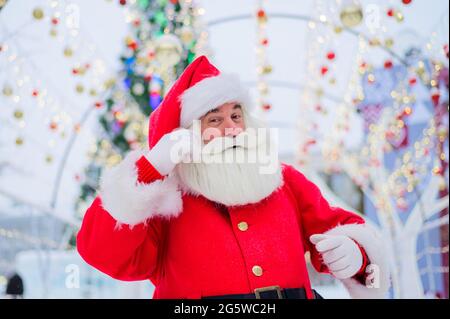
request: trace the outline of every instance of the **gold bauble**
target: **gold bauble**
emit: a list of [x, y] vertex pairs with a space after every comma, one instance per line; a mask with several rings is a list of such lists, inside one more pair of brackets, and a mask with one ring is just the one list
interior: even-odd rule
[[342, 9], [340, 15], [340, 19], [342, 23], [345, 27], [350, 28], [357, 26], [362, 22], [363, 18], [363, 13], [362, 8], [358, 5], [348, 5]]
[[39, 20], [43, 19], [44, 15], [44, 11], [40, 8], [38, 7], [34, 9], [32, 13], [34, 19]]
[[24, 114], [22, 110], [17, 110], [15, 111], [14, 112], [14, 117], [17, 119], [22, 119]]
[[18, 147], [19, 146], [23, 145], [24, 141], [21, 137], [17, 137], [19, 138], [16, 138], [15, 143]]
[[70, 47], [66, 47], [64, 50], [64, 56], [69, 57], [71, 57], [73, 55], [73, 51]]
[[336, 26], [334, 27], [334, 31], [337, 35], [338, 34], [342, 33], [343, 29], [341, 26]]
[[111, 78], [107, 80], [106, 80], [103, 85], [104, 89], [108, 89], [112, 88], [115, 84], [116, 83], [116, 79], [115, 78]]
[[385, 41], [385, 46], [388, 48], [392, 48], [394, 44], [394, 40], [391, 38], [387, 39]]
[[93, 96], [97, 96], [97, 91], [94, 89], [90, 89], [89, 91], [89, 95], [95, 97]]
[[272, 73], [273, 69], [271, 65], [265, 65], [263, 68], [263, 74], [268, 74]]
[[4, 95], [9, 97], [10, 96], [13, 94], [13, 90], [12, 90], [11, 86], [7, 85], [6, 84], [3, 88], [2, 92]]
[[317, 88], [315, 92], [317, 97], [319, 98], [323, 97], [324, 94], [324, 90], [321, 88]]
[[82, 84], [78, 84], [77, 86], [76, 84], [76, 92], [80, 94], [84, 92], [84, 86]]

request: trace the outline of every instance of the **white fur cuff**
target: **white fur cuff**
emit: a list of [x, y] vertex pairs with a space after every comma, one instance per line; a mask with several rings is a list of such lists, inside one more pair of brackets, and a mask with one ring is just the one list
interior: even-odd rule
[[373, 279], [373, 283], [369, 283], [364, 285], [352, 278], [342, 280], [352, 298], [365, 299], [378, 299], [387, 298], [386, 294], [390, 286], [390, 279], [388, 261], [386, 257], [387, 253], [387, 250], [383, 248], [383, 243], [382, 239], [373, 228], [365, 224], [349, 224], [345, 225], [340, 225], [326, 232], [325, 234], [334, 235], [344, 235], [350, 237], [363, 247], [369, 259], [370, 263], [365, 270], [372, 270], [373, 274], [368, 276]]
[[159, 216], [174, 217], [178, 215], [182, 209], [182, 202], [181, 193], [178, 187], [178, 183], [175, 177], [169, 176], [162, 180], [158, 180], [149, 184], [137, 183], [137, 174], [136, 161], [143, 155], [143, 151], [131, 151], [121, 163], [114, 167], [106, 169], [102, 175], [100, 183], [100, 195], [104, 209], [109, 212], [112, 217], [121, 223], [129, 224], [131, 226], [144, 222], [149, 218], [159, 215]]

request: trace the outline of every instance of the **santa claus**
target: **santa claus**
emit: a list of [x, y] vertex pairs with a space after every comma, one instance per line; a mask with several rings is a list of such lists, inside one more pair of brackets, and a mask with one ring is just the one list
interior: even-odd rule
[[304, 255], [309, 252], [311, 262], [317, 271], [329, 273], [341, 280], [354, 298], [384, 298], [389, 286], [389, 276], [381, 240], [360, 216], [348, 211], [330, 206], [317, 187], [292, 166], [279, 163], [273, 152], [274, 147], [270, 135], [261, 133], [262, 126], [251, 114], [252, 104], [246, 91], [237, 77], [220, 73], [203, 55], [189, 65], [173, 86], [162, 103], [150, 116], [149, 140], [150, 150], [132, 152], [118, 165], [103, 172], [99, 194], [85, 214], [77, 239], [77, 249], [87, 263], [114, 278], [127, 281], [150, 280], [155, 286], [154, 298], [304, 298], [311, 299], [320, 297], [311, 287]]

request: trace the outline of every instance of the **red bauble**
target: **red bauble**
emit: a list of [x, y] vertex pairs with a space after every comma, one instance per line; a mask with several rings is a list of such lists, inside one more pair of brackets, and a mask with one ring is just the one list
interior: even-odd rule
[[52, 131], [55, 131], [56, 130], [58, 126], [57, 123], [52, 121], [49, 126]]
[[437, 89], [433, 90], [432, 91], [431, 98], [434, 105], [437, 106], [439, 104], [441, 95], [440, 94], [439, 90]]
[[389, 17], [393, 17], [395, 13], [394, 9], [390, 8], [389, 10], [388, 8], [387, 14]]
[[126, 6], [126, 0], [120, 0], [119, 3], [119, 4], [124, 6], [125, 4]]
[[138, 43], [135, 41], [133, 41], [129, 43], [128, 46], [128, 47], [134, 51], [136, 51], [138, 47]]
[[263, 46], [267, 46], [269, 42], [267, 38], [264, 39], [263, 40], [262, 38], [261, 43]]
[[39, 95], [39, 91], [37, 90], [33, 90], [32, 92], [32, 96], [35, 97], [37, 97]]
[[150, 74], [148, 74], [144, 76], [144, 81], [147, 82], [147, 83], [151, 81], [152, 77], [152, 75]]
[[408, 5], [412, 3], [412, 0], [402, 0], [402, 3], [406, 5]]
[[258, 18], [264, 18], [266, 15], [265, 11], [261, 9], [262, 10], [258, 10], [257, 14]]
[[269, 111], [271, 109], [271, 105], [269, 104], [264, 104], [262, 107], [264, 111]]
[[336, 56], [334, 52], [333, 51], [329, 51], [331, 52], [328, 52], [327, 57], [328, 60], [334, 60]]
[[385, 60], [384, 67], [387, 69], [391, 69], [393, 66], [393, 62], [391, 60], [387, 60], [386, 62]]
[[53, 18], [52, 17], [51, 22], [53, 25], [57, 25], [59, 22], [58, 18]]
[[417, 83], [417, 79], [414, 77], [413, 77], [409, 79], [409, 85], [412, 86], [416, 84]]
[[329, 70], [327, 66], [323, 66], [321, 69], [321, 75], [323, 76], [328, 73]]
[[95, 107], [99, 109], [100, 108], [104, 105], [103, 104], [102, 102], [96, 102], [95, 105]]

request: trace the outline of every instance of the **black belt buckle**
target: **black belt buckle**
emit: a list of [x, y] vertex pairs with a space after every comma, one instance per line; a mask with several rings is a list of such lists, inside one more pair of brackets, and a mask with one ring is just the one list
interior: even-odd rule
[[254, 293], [256, 297], [256, 299], [261, 299], [261, 293], [263, 292], [276, 291], [277, 293], [278, 299], [283, 299], [281, 288], [278, 286], [270, 286], [266, 287], [258, 288], [254, 289]]

